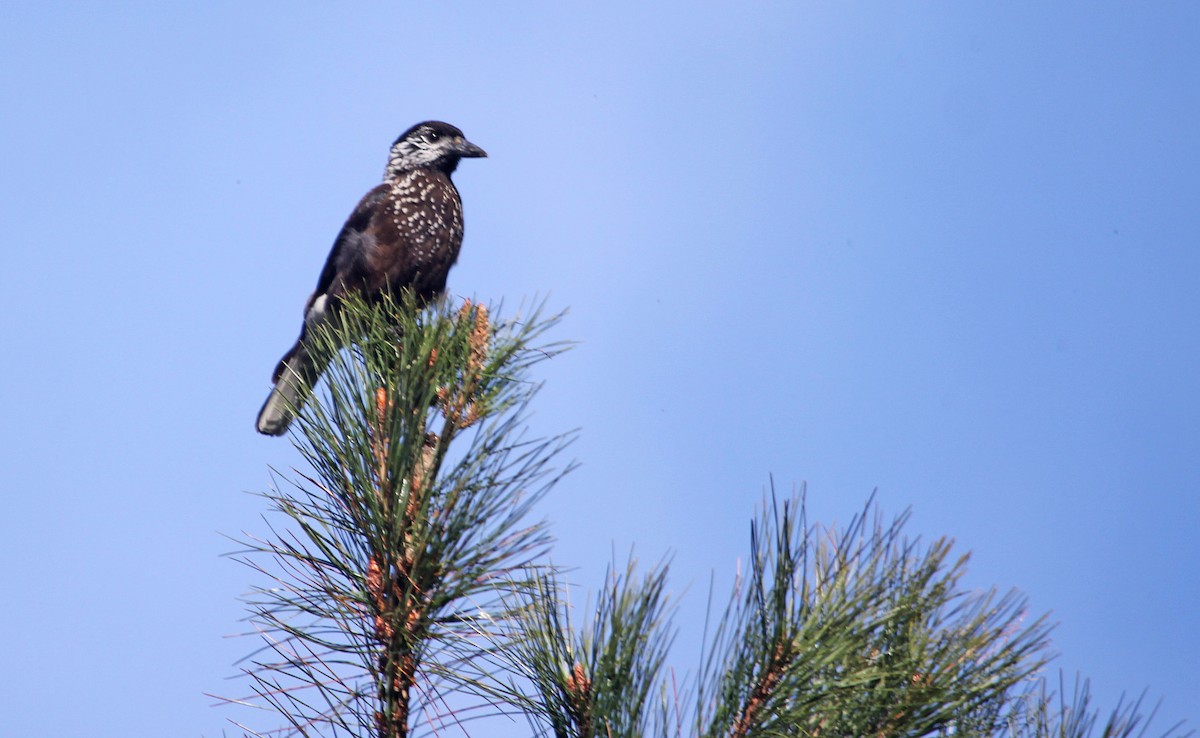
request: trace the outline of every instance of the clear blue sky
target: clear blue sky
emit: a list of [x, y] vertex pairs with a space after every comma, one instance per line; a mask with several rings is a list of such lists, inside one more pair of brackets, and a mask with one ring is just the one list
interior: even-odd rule
[[1031, 2], [697, 3], [364, 3], [350, 10], [327, 3], [8, 3], [0, 13], [0, 220], [4, 232], [3, 515], [0, 549], [5, 576], [0, 679], [5, 729], [13, 735], [220, 735], [228, 714], [201, 693], [240, 694], [246, 685], [224, 681], [254, 641], [233, 638], [251, 573], [219, 555], [235, 547], [221, 535], [264, 531], [257, 491], [300, 459], [286, 442], [255, 435], [252, 422], [335, 233], [359, 196], [380, 178], [390, 141], [413, 122], [436, 117], [456, 124], [492, 155], [459, 168], [468, 232], [451, 291], [512, 304], [539, 293], [572, 312], [557, 334], [583, 344], [540, 370], [547, 381], [533, 424], [540, 433], [583, 428], [573, 453], [584, 465], [541, 505], [560, 540], [554, 557], [594, 585], [614, 550], [653, 561], [674, 550], [672, 588], [681, 599], [678, 670], [691, 669], [710, 571], [726, 582], [746, 548], [748, 521], [771, 474], [784, 491], [807, 481], [813, 519], [846, 522], [875, 487], [886, 512], [913, 506], [912, 534], [951, 536], [974, 554], [969, 584], [1023, 589], [1036, 612], [1053, 611], [1059, 667], [1088, 675], [1103, 707], [1125, 690], [1164, 698], [1159, 725], [1200, 718], [1200, 85], [1200, 4]]

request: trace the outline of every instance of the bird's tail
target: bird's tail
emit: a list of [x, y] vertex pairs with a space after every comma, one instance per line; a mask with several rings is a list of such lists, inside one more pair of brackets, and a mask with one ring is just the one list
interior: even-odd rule
[[256, 428], [262, 434], [274, 436], [283, 435], [311, 392], [314, 385], [325, 367], [317, 362], [301, 340], [297, 342], [278, 364], [273, 375], [274, 387], [261, 409], [257, 419]]

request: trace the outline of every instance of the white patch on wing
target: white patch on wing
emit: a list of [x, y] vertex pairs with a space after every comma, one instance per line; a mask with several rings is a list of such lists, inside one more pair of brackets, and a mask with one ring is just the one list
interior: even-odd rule
[[317, 296], [313, 301], [305, 316], [305, 322], [310, 325], [319, 322], [325, 318], [327, 309], [328, 297], [325, 293]]

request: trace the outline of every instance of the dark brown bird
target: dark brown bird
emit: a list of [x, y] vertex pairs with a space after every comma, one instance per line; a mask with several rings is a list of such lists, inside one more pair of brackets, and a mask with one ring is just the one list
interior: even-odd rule
[[328, 318], [343, 296], [355, 290], [371, 298], [385, 289], [397, 291], [407, 287], [424, 303], [444, 291], [448, 273], [458, 256], [463, 236], [461, 199], [450, 177], [463, 157], [487, 157], [486, 151], [466, 140], [459, 129], [444, 122], [430, 121], [415, 125], [399, 137], [392, 146], [383, 182], [365, 195], [338, 234], [313, 293], [307, 301], [301, 333], [294, 346], [282, 357], [273, 374], [274, 388], [261, 409], [256, 426], [260, 433], [277, 436], [283, 434], [326, 366], [314, 359], [306, 342], [310, 330]]

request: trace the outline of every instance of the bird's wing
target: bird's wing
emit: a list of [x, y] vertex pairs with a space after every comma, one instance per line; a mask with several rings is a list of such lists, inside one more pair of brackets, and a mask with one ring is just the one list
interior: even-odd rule
[[319, 277], [317, 285], [305, 306], [305, 317], [306, 323], [324, 313], [329, 298], [343, 294], [346, 289], [354, 287], [355, 273], [361, 269], [370, 238], [369, 231], [372, 220], [379, 212], [379, 206], [390, 187], [385, 183], [375, 187], [362, 198], [339, 232]]

